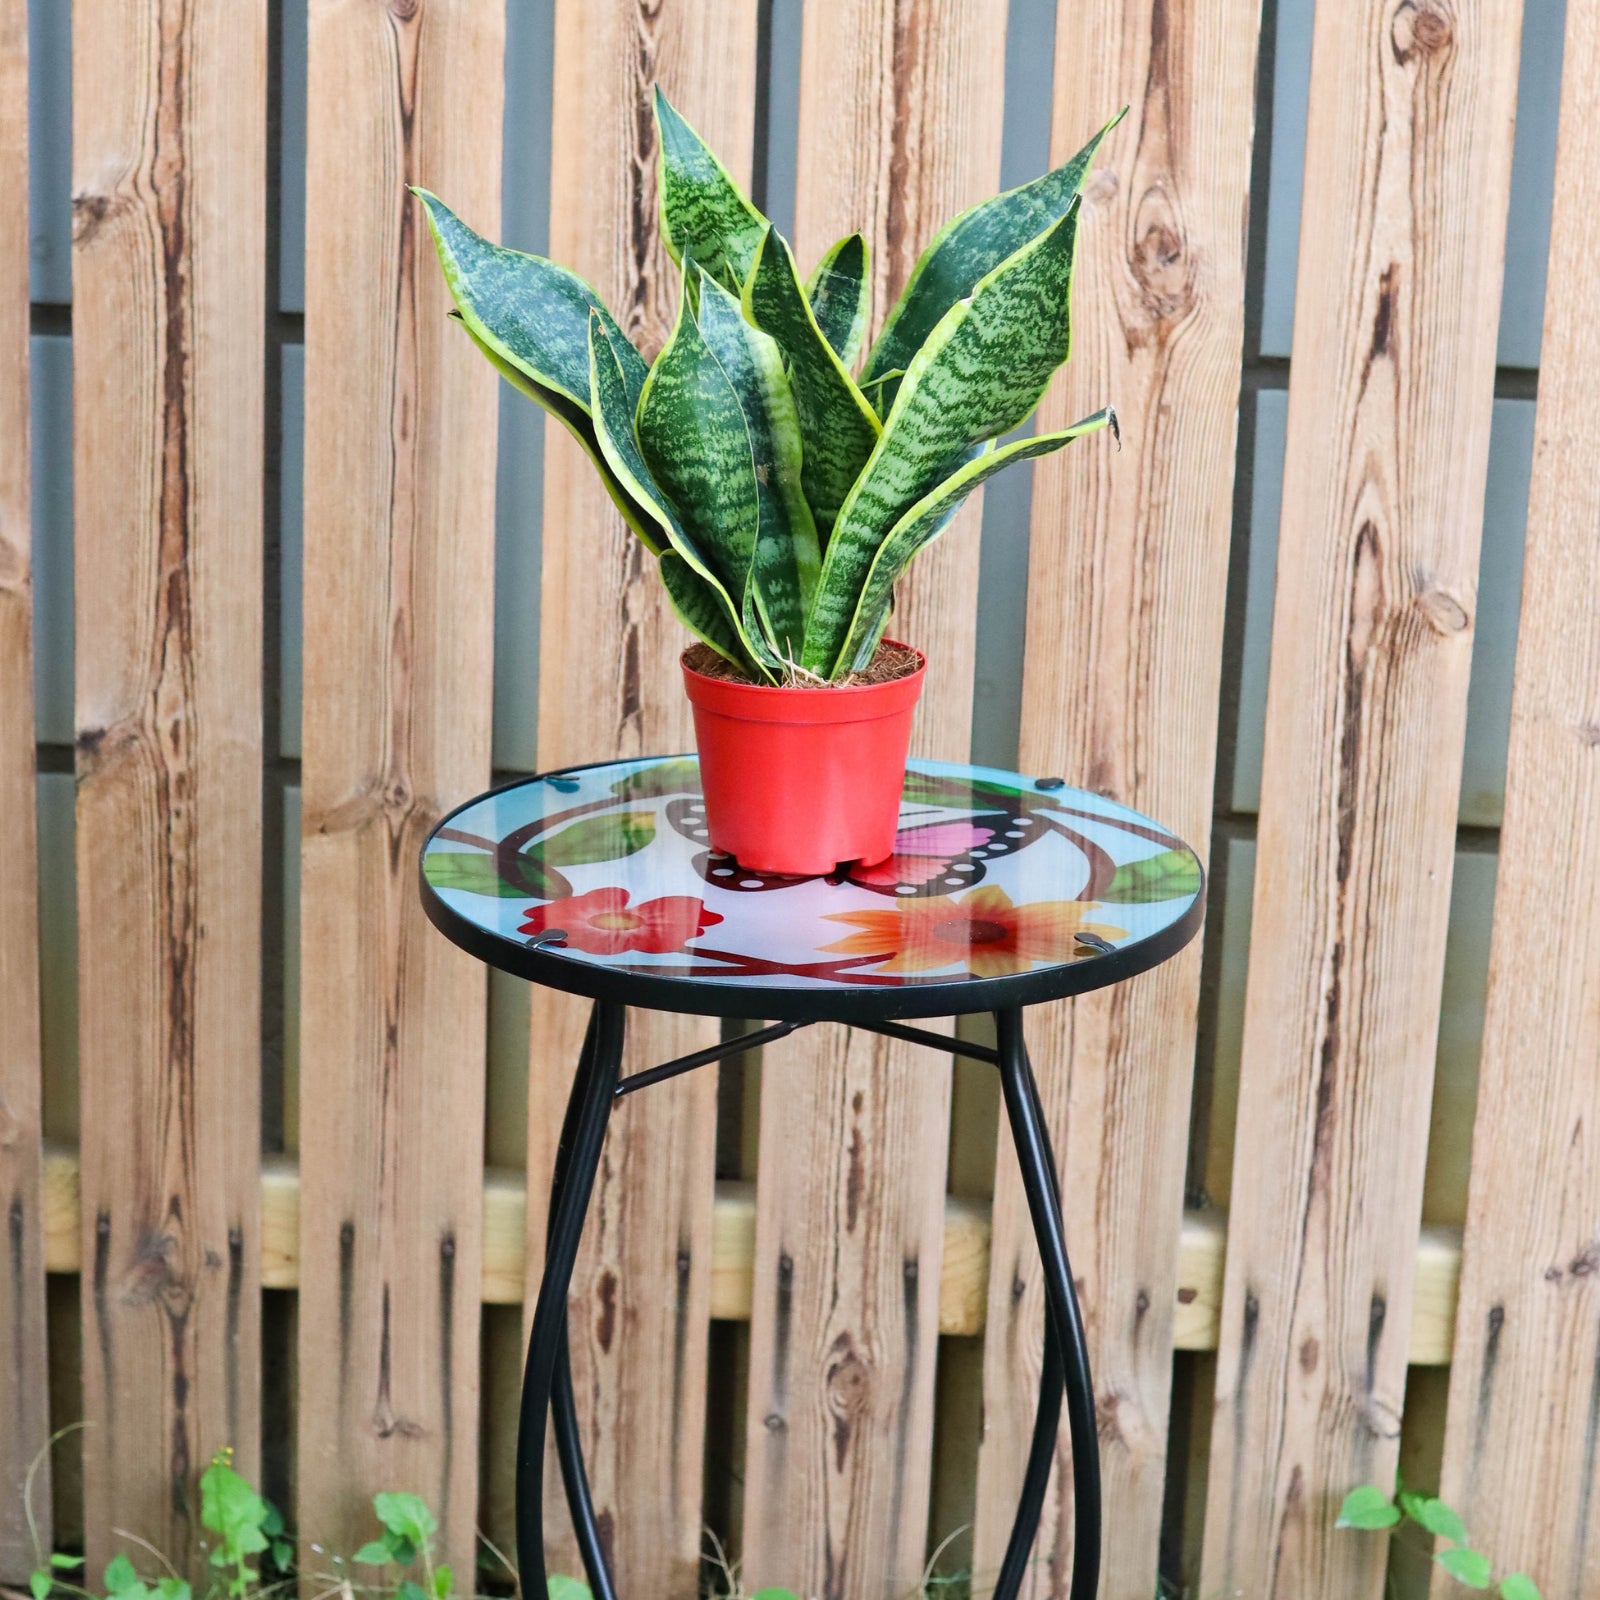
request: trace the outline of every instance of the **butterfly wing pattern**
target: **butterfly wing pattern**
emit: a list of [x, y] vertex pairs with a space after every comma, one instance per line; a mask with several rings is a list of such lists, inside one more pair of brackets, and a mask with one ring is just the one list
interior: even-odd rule
[[[891, 856], [876, 864], [843, 863], [829, 881], [844, 882], [896, 899], [941, 895], [969, 888], [983, 881], [988, 861], [1006, 856], [1032, 843], [1049, 825], [1021, 803], [1021, 798], [985, 793], [981, 809], [952, 817], [948, 808], [922, 807], [903, 816]], [[694, 869], [705, 882], [733, 892], [756, 893], [779, 889], [802, 879], [746, 869], [712, 848], [702, 797], [673, 798], [664, 811], [671, 828], [704, 848], [694, 859]]]

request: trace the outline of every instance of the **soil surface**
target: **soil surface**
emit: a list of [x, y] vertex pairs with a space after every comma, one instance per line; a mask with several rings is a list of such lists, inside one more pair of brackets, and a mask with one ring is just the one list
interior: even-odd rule
[[[818, 689], [822, 690], [886, 683], [915, 673], [919, 664], [919, 653], [905, 645], [886, 641], [881, 643], [872, 660], [865, 669], [835, 682], [822, 682], [790, 675], [782, 683], [781, 687]], [[709, 678], [747, 684], [753, 681], [704, 642], [697, 642], [686, 651], [684, 660], [691, 669]]]

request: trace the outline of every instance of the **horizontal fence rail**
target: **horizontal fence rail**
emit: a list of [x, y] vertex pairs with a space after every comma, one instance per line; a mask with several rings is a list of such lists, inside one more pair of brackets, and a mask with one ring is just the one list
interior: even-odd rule
[[[988, 1313], [991, 1249], [991, 1208], [984, 1202], [947, 1195], [944, 1201], [937, 1329], [940, 1335], [973, 1336], [984, 1333]], [[1171, 1349], [1209, 1352], [1217, 1347], [1227, 1228], [1223, 1213], [1190, 1211], [1182, 1214], [1173, 1297]], [[756, 1184], [737, 1180], [718, 1180], [711, 1211], [708, 1316], [714, 1321], [747, 1322], [751, 1319], [755, 1276]], [[527, 1188], [520, 1172], [488, 1169], [482, 1191], [482, 1259], [478, 1298], [487, 1305], [521, 1305], [526, 1297], [525, 1246], [528, 1212]], [[1416, 1256], [1417, 1287], [1407, 1360], [1415, 1366], [1439, 1366], [1450, 1360], [1461, 1259], [1461, 1230], [1447, 1227], [1423, 1228]], [[301, 1286], [300, 1227], [302, 1200], [299, 1172], [291, 1158], [267, 1159], [261, 1179], [261, 1282], [264, 1288], [293, 1291]], [[81, 1175], [76, 1152], [46, 1145], [43, 1162], [43, 1263], [50, 1274], [71, 1274], [81, 1270]]]
[[[914, 736], [920, 753], [1049, 771], [1160, 817], [1206, 854], [1214, 888], [1206, 941], [1156, 973], [1028, 1018], [1092, 1348], [1108, 1517], [1102, 1600], [1175, 1593], [1311, 1600], [1458, 1592], [1333, 1520], [1355, 1483], [1436, 1478], [1500, 1573], [1522, 1567], [1553, 1597], [1600, 1585], [1594, 1253], [1600, 628], [1593, 252], [1600, 25], [1578, 0], [1275, 0], [1185, 0], [550, 0], [0, 1], [0, 176], [33, 210], [0, 253], [0, 1584], [25, 1585], [40, 1541], [202, 1573], [193, 1478], [218, 1448], [285, 1501], [306, 1552], [356, 1549], [376, 1490], [420, 1491], [463, 1588], [480, 1531], [508, 1543], [518, 1372], [583, 1005], [486, 974], [425, 924], [415, 892], [415, 851], [441, 813], [500, 774], [690, 747], [676, 624], [650, 561], [565, 431], [543, 426], [459, 335], [408, 183], [434, 188], [475, 227], [578, 269], [649, 358], [675, 317], [679, 282], [659, 234], [651, 92], [659, 83], [796, 243], [801, 269], [858, 227], [871, 244], [875, 327], [948, 217], [1066, 156], [1125, 103], [1083, 197], [1072, 363], [1039, 408], [1041, 429], [1116, 404], [1123, 449], [1060, 455], [977, 496], [903, 586], [894, 627], [934, 657]], [[568, 1306], [579, 1428], [620, 1591], [689, 1600], [708, 1578], [708, 1527], [744, 1576], [831, 1600], [889, 1600], [912, 1591], [931, 1556], [982, 1595], [998, 1567], [1025, 1463], [1043, 1335], [1042, 1282], [990, 1070], [884, 1036], [822, 1028], [628, 1096], [615, 1114]], [[1025, 1593], [1066, 1600], [1073, 1481], [1063, 1433]], [[631, 1018], [627, 1073], [718, 1045], [714, 1020]], [[547, 1472], [551, 1570], [579, 1570], [564, 1501]], [[1555, 192], [1541, 360], [1543, 182]]]

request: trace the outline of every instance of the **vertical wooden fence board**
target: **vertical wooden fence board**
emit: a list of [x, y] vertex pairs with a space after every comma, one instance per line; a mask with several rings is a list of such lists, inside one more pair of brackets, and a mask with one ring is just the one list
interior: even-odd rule
[[[757, 1236], [744, 1513], [747, 1582], [781, 1584], [828, 1599], [902, 1594], [922, 1571], [928, 1537], [938, 1300], [950, 1093], [949, 1063], [872, 1035], [831, 1029], [804, 1033], [767, 1052], [762, 1068]], [[804, 12], [795, 245], [804, 272], [836, 238], [860, 228], [873, 251], [874, 325], [880, 324], [925, 243], [945, 220], [996, 189], [1000, 163], [1006, 11], [1004, 0], [954, 7], [911, 7], [888, 0], [815, 0]], [[904, 583], [891, 632], [928, 652], [930, 668], [913, 741], [922, 754], [964, 760], [969, 748], [980, 506], [973, 502]]]
[[1414, 4], [1409, 0], [1358, 0], [1316, 7], [1303, 219], [1238, 1122], [1201, 1592], [1348, 1599], [1382, 1592], [1384, 1542], [1334, 1532], [1339, 1499], [1353, 1483], [1393, 1478], [1402, 1406], [1468, 682], [1519, 49], [1520, 0]]
[[[0, 1210], [5, 1220], [5, 1244], [0, 1266], [0, 1582], [23, 1584], [33, 1563], [32, 1541], [24, 1514], [23, 1488], [30, 1464], [45, 1446], [49, 1432], [41, 1166], [42, 1101], [33, 703], [29, 382], [29, 269], [27, 229], [13, 226], [0, 241], [0, 817], [7, 819], [0, 833]], [[0, 0], [0, 189], [14, 197], [28, 192], [26, 0]], [[47, 1464], [38, 1476], [36, 1513], [44, 1541], [50, 1539], [50, 1477]]]
[[1597, 280], [1590, 232], [1600, 197], [1600, 121], [1591, 88], [1600, 70], [1600, 15], [1574, 4], [1567, 11], [1560, 139], [1511, 732], [1509, 767], [1442, 1490], [1500, 1569], [1530, 1572], [1547, 1597], [1600, 1592], [1600, 1502], [1594, 1492], [1595, 1427], [1600, 1410], [1600, 1312], [1595, 1224], [1600, 1211], [1600, 929], [1591, 875], [1600, 867], [1600, 491], [1593, 469], [1600, 443], [1600, 333], [1592, 313]]
[[[688, 1600], [698, 1589], [717, 1078], [704, 1070], [632, 1098], [614, 1113], [571, 1294], [571, 1351], [592, 1485], [621, 1590]], [[746, 184], [753, 156], [757, 28], [756, 0], [665, 0], [557, 0], [549, 253], [593, 284], [647, 358], [654, 358], [676, 314], [679, 279], [659, 240], [652, 88], [657, 82]], [[693, 732], [676, 658], [690, 639], [669, 610], [650, 554], [620, 520], [588, 461], [563, 428], [546, 424], [538, 752], [542, 768], [693, 747]], [[542, 1273], [547, 1191], [565, 1099], [583, 1033], [587, 1004], [535, 988], [530, 1023], [528, 1282]], [[625, 1070], [636, 1070], [716, 1041], [715, 1021], [634, 1011]], [[552, 1569], [580, 1572], [558, 1478], [551, 1472], [546, 1504]]]
[[[1054, 160], [1065, 160], [1123, 103], [1133, 110], [1107, 142], [1085, 196], [1074, 296], [1074, 356], [1039, 425], [1060, 427], [1110, 401], [1121, 413], [1123, 449], [1100, 439], [1072, 447], [1035, 469], [1021, 747], [1023, 771], [1060, 775], [1155, 815], [1201, 846], [1209, 837], [1242, 337], [1245, 239], [1259, 0], [1193, 0], [1160, 8], [1125, 0], [1060, 7], [1053, 133]], [[1062, 1168], [1069, 1248], [1084, 1300], [1097, 1390], [1108, 1538], [1100, 1594], [1142, 1600], [1154, 1591], [1165, 1478], [1174, 1299], [1200, 966], [1199, 943], [1154, 973], [1082, 1000], [1030, 1013], [1030, 1042]], [[1001, 1131], [997, 1156], [975, 1571], [991, 1577], [1003, 1554], [1025, 1467], [1042, 1352], [1043, 1283], [1009, 1132]], [[1072, 1473], [1065, 1431], [1029, 1583], [1036, 1594], [1065, 1594], [1070, 1575]]]
[[301, 1270], [298, 1373], [299, 1521], [305, 1566], [317, 1569], [311, 1544], [346, 1552], [370, 1534], [372, 1492], [405, 1488], [422, 1494], [442, 1520], [445, 1560], [472, 1572], [476, 1513], [485, 994], [484, 970], [427, 925], [416, 893], [416, 851], [440, 812], [483, 786], [489, 773], [496, 379], [446, 313], [449, 303], [422, 214], [404, 186], [427, 185], [490, 236], [498, 230], [504, 9], [490, 0], [424, 0], [405, 7], [313, 0], [309, 17], [304, 523], [305, 629], [301, 926]]
[[196, 1476], [214, 1450], [231, 1444], [242, 1471], [256, 1472], [259, 1430], [259, 996], [263, 386], [267, 7], [263, 0], [166, 0], [130, 8], [116, 0], [78, 0], [73, 15], [73, 214], [77, 815], [84, 1265], [85, 1503], [89, 1568], [98, 1574], [124, 1528], [181, 1561], [196, 1561]]

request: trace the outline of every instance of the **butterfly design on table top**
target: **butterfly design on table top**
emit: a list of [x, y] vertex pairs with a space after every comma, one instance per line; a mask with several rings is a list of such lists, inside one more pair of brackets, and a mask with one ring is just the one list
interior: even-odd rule
[[[828, 881], [848, 883], [894, 899], [946, 894], [982, 883], [988, 861], [1008, 856], [1029, 845], [1050, 828], [1049, 824], [1029, 811], [996, 808], [953, 819], [931, 813], [926, 820], [905, 819], [896, 835], [893, 853], [883, 861], [866, 867], [858, 863], [844, 864]], [[703, 799], [684, 797], [668, 802], [665, 817], [677, 833], [706, 848], [694, 858], [693, 868], [706, 883], [727, 891], [753, 893], [785, 888], [805, 878], [747, 870], [728, 856], [712, 853]]]

